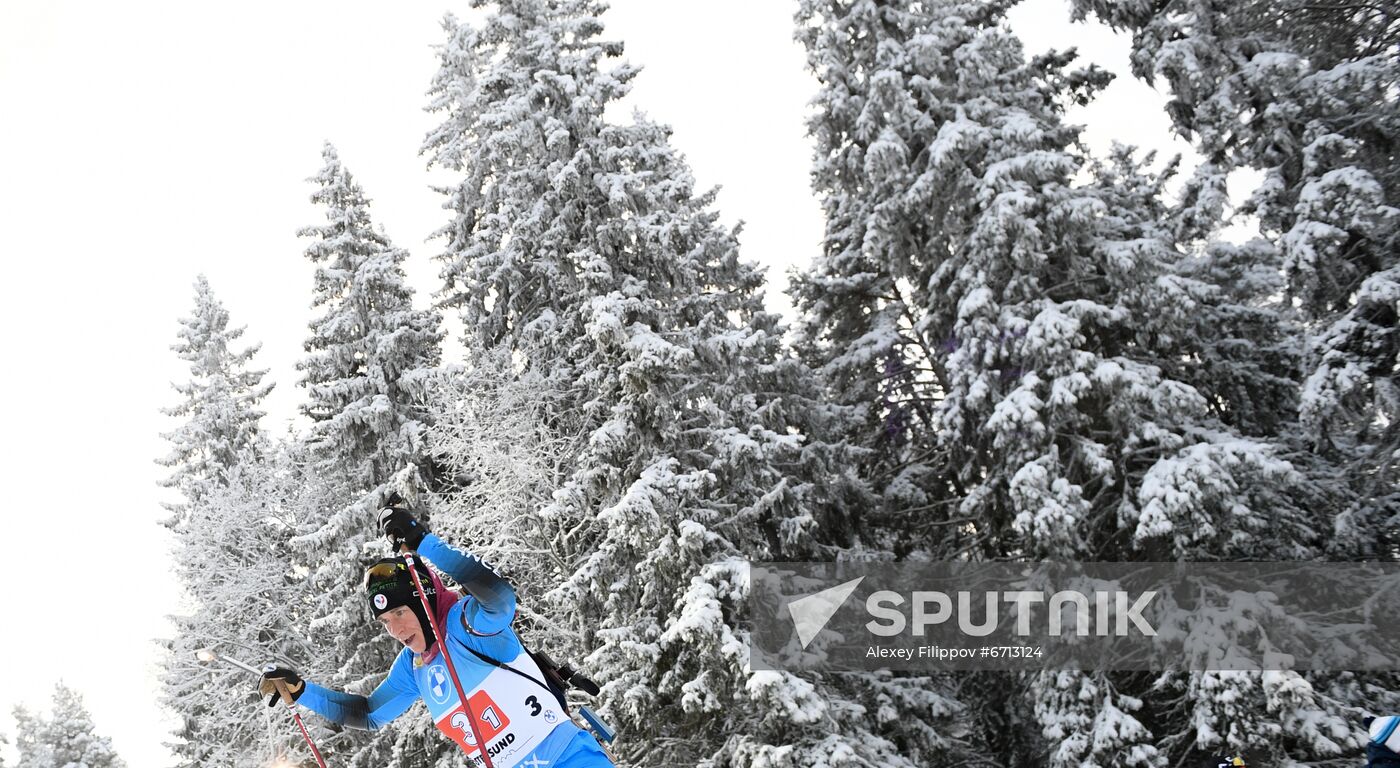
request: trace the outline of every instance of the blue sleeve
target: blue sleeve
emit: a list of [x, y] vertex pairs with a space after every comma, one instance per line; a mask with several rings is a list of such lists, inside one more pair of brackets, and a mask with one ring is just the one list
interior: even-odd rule
[[353, 728], [367, 729], [368, 700], [363, 696], [338, 692], [308, 681], [303, 692], [297, 699], [297, 703], [337, 724]]
[[386, 678], [368, 697], [335, 691], [310, 682], [296, 702], [333, 722], [350, 728], [375, 730], [403, 714], [418, 699], [418, 692], [404, 654], [400, 653]]
[[473, 632], [488, 635], [497, 633], [509, 627], [516, 612], [516, 595], [510, 584], [493, 569], [477, 557], [460, 551], [446, 544], [435, 535], [427, 534], [418, 548], [421, 554], [469, 592], [472, 598], [465, 607], [467, 621]]

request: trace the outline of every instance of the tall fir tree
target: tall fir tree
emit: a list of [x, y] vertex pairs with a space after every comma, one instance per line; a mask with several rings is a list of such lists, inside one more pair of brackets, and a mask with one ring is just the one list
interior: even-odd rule
[[316, 265], [313, 307], [321, 312], [311, 323], [305, 346], [308, 355], [297, 364], [308, 396], [301, 410], [313, 422], [309, 439], [325, 476], [344, 477], [351, 492], [368, 492], [405, 467], [422, 461], [423, 403], [429, 380], [439, 361], [441, 336], [437, 311], [412, 308], [413, 291], [406, 283], [402, 266], [408, 252], [395, 247], [370, 218], [370, 201], [340, 161], [334, 147], [327, 142], [322, 154], [326, 166], [310, 181], [319, 187], [310, 199], [324, 208], [325, 224], [303, 228], [298, 235], [313, 239], [304, 254]]
[[[1223, 192], [1225, 176], [1243, 168], [1257, 171], [1263, 179], [1238, 212], [1252, 216], [1258, 238], [1242, 248], [1211, 242], [1207, 250], [1223, 252], [1260, 280], [1243, 281], [1238, 289], [1259, 304], [1278, 303], [1295, 314], [1307, 343], [1296, 411], [1288, 401], [1274, 400], [1288, 422], [1284, 435], [1296, 446], [1290, 457], [1319, 487], [1317, 506], [1331, 522], [1328, 557], [1394, 559], [1396, 555], [1400, 506], [1395, 459], [1400, 456], [1400, 329], [1400, 249], [1399, 172], [1395, 161], [1400, 119], [1395, 93], [1400, 78], [1399, 27], [1381, 5], [1301, 2], [1187, 2], [1174, 7], [1110, 0], [1074, 0], [1077, 15], [1093, 14], [1116, 28], [1133, 32], [1133, 74], [1149, 82], [1162, 82], [1172, 97], [1166, 108], [1178, 132], [1194, 143], [1206, 161], [1189, 188], [1212, 189], [1199, 217], [1205, 236], [1230, 218]], [[1277, 678], [1225, 675], [1174, 681], [1172, 687], [1253, 704], [1248, 720], [1274, 722], [1274, 753], [1336, 754], [1330, 742], [1345, 740], [1303, 721], [1277, 716]], [[1345, 673], [1308, 675], [1281, 688], [1339, 706], [1383, 712], [1394, 705], [1395, 676], [1363, 677]], [[1219, 707], [1197, 695], [1191, 721]], [[1242, 727], [1232, 735], [1265, 729]]]
[[19, 751], [19, 765], [25, 768], [125, 768], [125, 763], [113, 749], [110, 738], [97, 734], [96, 727], [79, 693], [60, 682], [55, 687], [49, 714], [45, 716], [30, 713], [22, 708], [15, 708], [15, 717], [17, 724], [17, 747]]
[[[359, 692], [387, 669], [395, 651], [364, 612], [361, 588], [362, 569], [383, 546], [374, 529], [375, 512], [410, 478], [432, 475], [423, 437], [427, 427], [426, 398], [440, 361], [440, 319], [436, 310], [413, 308], [413, 290], [406, 284], [403, 264], [408, 255], [371, 222], [370, 201], [329, 143], [323, 149], [324, 168], [310, 181], [318, 186], [311, 199], [325, 210], [325, 224], [303, 228], [299, 234], [312, 240], [305, 254], [316, 265], [313, 308], [319, 310], [305, 344], [307, 355], [298, 365], [308, 397], [301, 410], [313, 421], [306, 441], [308, 466], [302, 470], [318, 490], [302, 500], [301, 529], [291, 543], [309, 573], [308, 585], [311, 595], [305, 624], [317, 636], [330, 640], [318, 650], [327, 666], [319, 681], [330, 686]], [[342, 758], [353, 765], [382, 765], [394, 758], [399, 731], [378, 733], [366, 738], [347, 736]]]
[[1163, 81], [1172, 98], [1166, 107], [1177, 131], [1195, 144], [1207, 163], [1199, 175], [1218, 188], [1234, 169], [1254, 169], [1263, 179], [1241, 210], [1256, 218], [1260, 238], [1250, 257], [1284, 276], [1281, 292], [1266, 284], [1256, 298], [1263, 300], [1282, 294], [1308, 331], [1308, 356], [1300, 403], [1301, 439], [1326, 464], [1320, 471], [1345, 479], [1354, 501], [1337, 516], [1333, 556], [1396, 558], [1400, 435], [1400, 214], [1394, 204], [1400, 194], [1400, 111], [1395, 94], [1400, 82], [1400, 24], [1379, 4], [1193, 0], [1175, 6], [1115, 0], [1073, 0], [1077, 15], [1094, 14], [1115, 28], [1133, 32], [1133, 73], [1149, 82]]
[[[453, 217], [444, 230], [442, 304], [459, 309], [467, 332], [468, 364], [479, 371], [504, 369], [511, 380], [552, 392], [551, 410], [539, 416], [539, 435], [558, 475], [558, 489], [512, 531], [543, 531], [559, 582], [532, 585], [522, 603], [566, 623], [559, 631], [591, 651], [585, 665], [605, 683], [604, 709], [631, 738], [617, 746], [624, 764], [748, 765], [911, 764], [856, 694], [875, 699], [871, 683], [750, 672], [740, 619], [748, 585], [744, 560], [809, 557], [842, 537], [833, 486], [813, 479], [833, 454], [796, 431], [792, 411], [801, 407], [802, 367], [782, 352], [778, 319], [762, 308], [763, 273], [738, 257], [737, 234], [718, 225], [713, 192], [696, 193], [689, 169], [669, 143], [669, 131], [639, 115], [625, 125], [606, 120], [605, 109], [625, 95], [637, 70], [619, 60], [623, 46], [603, 39], [602, 4], [591, 0], [474, 2], [488, 12], [478, 27], [449, 20], [430, 107], [444, 116], [423, 147], [434, 165], [462, 174], [459, 182], [443, 190]], [[444, 501], [440, 525], [470, 530], [464, 521], [496, 481]], [[928, 713], [955, 709], [940, 692], [913, 683], [885, 691]], [[457, 457], [458, 466], [485, 466], [492, 452], [476, 448]]]
[[162, 411], [166, 415], [185, 419], [177, 429], [161, 436], [171, 443], [171, 451], [157, 462], [173, 470], [161, 485], [180, 491], [182, 501], [165, 505], [173, 514], [168, 524], [178, 530], [190, 508], [226, 484], [232, 471], [247, 457], [255, 453], [260, 444], [259, 421], [264, 414], [256, 407], [274, 386], [261, 380], [267, 371], [246, 368], [260, 347], [257, 343], [237, 352], [233, 344], [243, 335], [245, 327], [229, 328], [229, 314], [214, 295], [207, 279], [201, 274], [195, 282], [195, 306], [191, 316], [181, 320], [180, 341], [171, 347], [181, 359], [189, 362], [191, 377], [187, 383], [172, 385], [184, 398], [180, 404]]
[[[1185, 257], [1160, 197], [1162, 184], [1122, 149], [1106, 162], [1090, 161], [1062, 114], [1068, 105], [1086, 100], [1109, 79], [1101, 70], [1069, 70], [1074, 54], [1053, 52], [1027, 59], [1003, 21], [1011, 2], [807, 0], [799, 6], [799, 34], [822, 86], [809, 130], [818, 143], [813, 182], [828, 214], [823, 254], [796, 282], [800, 349], [853, 418], [844, 425], [850, 440], [867, 451], [861, 470], [879, 495], [886, 536], [896, 550], [926, 556], [1123, 560], [1305, 557], [1322, 551], [1327, 518], [1310, 507], [1305, 484], [1272, 438], [1276, 419], [1251, 410], [1254, 400], [1287, 390], [1287, 355], [1254, 353], [1251, 333], [1275, 343], [1282, 337], [1276, 314], [1258, 312], [1202, 278], [1200, 266]], [[971, 676], [962, 687], [965, 703], [979, 714], [977, 739], [1003, 764], [1162, 766], [1218, 744], [1179, 738], [1177, 715], [1195, 714], [1202, 729], [1228, 730], [1195, 693], [1175, 699], [1156, 691], [1151, 676], [1069, 672], [1041, 674], [1011, 685], [1003, 675]], [[1339, 724], [1335, 714], [1301, 696], [1290, 713]], [[1042, 740], [1016, 737], [1020, 722], [1039, 722]]]
[[[796, 286], [803, 352], [822, 370], [836, 400], [862, 409], [851, 431], [891, 468], [883, 473], [884, 502], [896, 513], [920, 514], [937, 534], [920, 543], [993, 556], [1071, 554], [1113, 557], [1136, 553], [1227, 555], [1246, 530], [1281, 538], [1270, 546], [1293, 550], [1316, 537], [1305, 520], [1260, 519], [1271, 482], [1289, 473], [1264, 444], [1237, 440], [1216, 406], [1186, 381], [1208, 378], [1189, 368], [1225, 303], [1213, 287], [1181, 273], [1183, 259], [1147, 201], [1158, 184], [1121, 158], [1115, 170], [1089, 166], [1061, 111], [1107, 81], [1100, 70], [1068, 71], [1073, 56], [1054, 52], [1028, 60], [1002, 22], [1007, 3], [879, 3], [805, 2], [801, 34], [823, 87], [811, 129], [819, 144], [814, 181], [829, 215], [824, 252]], [[1194, 472], [1204, 473], [1197, 491], [1167, 500], [1167, 490]], [[1104, 180], [1086, 186], [1071, 183], [1081, 168]], [[963, 535], [949, 537], [962, 517], [977, 523]]]
[[[231, 535], [221, 517], [230, 494], [246, 492], [239, 473], [267, 458], [270, 448], [258, 428], [262, 412], [255, 407], [273, 386], [261, 382], [266, 371], [246, 369], [259, 345], [238, 352], [232, 347], [245, 328], [229, 328], [229, 315], [213, 294], [207, 279], [200, 275], [196, 282], [196, 302], [192, 317], [181, 321], [181, 342], [172, 348], [191, 365], [192, 380], [176, 387], [187, 400], [164, 413], [188, 419], [175, 431], [164, 435], [174, 446], [162, 463], [176, 470], [163, 484], [180, 490], [185, 500], [170, 507], [175, 514], [168, 523], [174, 534], [182, 584], [195, 596], [201, 611], [189, 617], [175, 617], [177, 654], [166, 658], [166, 683], [181, 679], [186, 687], [193, 658], [189, 642], [197, 637], [206, 645], [220, 602], [202, 591], [220, 578], [205, 579], [204, 567], [221, 560], [208, 555], [242, 545], [227, 540]], [[214, 724], [220, 714], [235, 711], [210, 705], [206, 687], [195, 684], [182, 699], [167, 689], [168, 703], [184, 717], [173, 749], [187, 765], [203, 764], [214, 752], [247, 749], [247, 740], [219, 744], [219, 739], [228, 734]], [[239, 760], [224, 760], [222, 764], [234, 764]], [[208, 537], [217, 542], [210, 550]]]

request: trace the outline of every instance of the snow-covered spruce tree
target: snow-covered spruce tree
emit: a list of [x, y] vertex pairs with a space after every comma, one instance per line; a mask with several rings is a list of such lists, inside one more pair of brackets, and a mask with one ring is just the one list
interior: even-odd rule
[[[1400, 193], [1400, 172], [1395, 161], [1400, 113], [1395, 94], [1400, 75], [1395, 17], [1378, 5], [1300, 2], [1189, 2], [1171, 6], [1109, 0], [1075, 0], [1075, 9], [1134, 33], [1134, 73], [1149, 82], [1161, 78], [1174, 98], [1167, 107], [1179, 133], [1195, 142], [1208, 163], [1197, 176], [1216, 186], [1214, 210], [1202, 218], [1208, 227], [1223, 220], [1223, 176], [1242, 167], [1262, 172], [1263, 180], [1242, 210], [1256, 217], [1260, 237], [1242, 248], [1213, 243], [1207, 249], [1228, 254], [1255, 278], [1233, 287], [1261, 304], [1283, 295], [1286, 309], [1295, 309], [1308, 341], [1299, 423], [1287, 425], [1284, 434], [1297, 447], [1287, 455], [1318, 491], [1317, 508], [1333, 521], [1328, 556], [1394, 559], [1397, 555], [1396, 513], [1400, 511], [1395, 458], [1400, 450], [1396, 363], [1400, 353], [1400, 275], [1397, 271], [1397, 213], [1392, 206]], [[1193, 676], [1160, 686], [1188, 692], [1189, 709], [1178, 714], [1176, 729], [1224, 738], [1250, 729], [1239, 717], [1227, 724], [1210, 698], [1229, 688], [1225, 697], [1252, 709], [1252, 718], [1279, 724], [1277, 742], [1317, 755], [1336, 754], [1331, 743], [1347, 740], [1329, 731], [1348, 714], [1347, 706], [1374, 710], [1396, 684], [1394, 677], [1360, 686], [1351, 674], [1314, 674], [1282, 684], [1265, 676]], [[1271, 688], [1304, 693], [1330, 714], [1293, 716], [1279, 705], [1294, 699], [1269, 695]], [[1298, 722], [1324, 724], [1328, 727], [1293, 727]]]
[[[924, 463], [923, 484], [891, 478], [887, 502], [936, 526], [921, 547], [948, 546], [989, 556], [1088, 555], [1104, 558], [1230, 554], [1231, 547], [1257, 551], [1259, 537], [1277, 538], [1269, 546], [1292, 552], [1316, 536], [1294, 504], [1266, 517], [1280, 495], [1269, 488], [1290, 474], [1264, 444], [1241, 439], [1202, 394], [1184, 380], [1205, 378], [1186, 368], [1220, 302], [1212, 287], [1181, 274], [1182, 258], [1143, 191], [1155, 182], [1091, 167], [1099, 178], [1077, 186], [1070, 179], [1086, 164], [1073, 127], [1062, 123], [1062, 108], [1106, 80], [1101, 72], [1067, 72], [1070, 55], [1049, 54], [1025, 61], [1018, 41], [1000, 24], [1005, 4], [805, 2], [800, 32], [823, 87], [811, 129], [819, 144], [814, 180], [829, 214], [824, 252], [797, 287], [805, 351], [822, 366], [838, 397], [876, 412], [861, 429], [880, 423], [910, 447], [891, 450], [891, 464]], [[1190, 474], [1194, 492], [1172, 493]], [[976, 525], [961, 530], [946, 523], [964, 518]], [[861, 318], [885, 318], [879, 326], [861, 325]]]
[[311, 200], [324, 207], [326, 223], [303, 228], [298, 234], [313, 239], [305, 254], [316, 266], [313, 308], [321, 312], [312, 322], [305, 347], [308, 354], [298, 365], [308, 397], [301, 411], [313, 421], [309, 439], [325, 475], [344, 477], [353, 493], [374, 489], [403, 468], [422, 461], [423, 402], [427, 383], [438, 363], [441, 335], [437, 311], [412, 308], [413, 291], [406, 285], [402, 265], [408, 255], [371, 223], [369, 199], [341, 162], [329, 142], [323, 149], [324, 169], [309, 181], [319, 185]]
[[16, 741], [19, 752], [19, 765], [23, 768], [125, 768], [125, 763], [116, 753], [109, 738], [98, 735], [90, 714], [84, 705], [81, 695], [60, 682], [55, 686], [50, 713], [46, 716], [31, 713], [18, 706], [14, 712], [17, 725]]
[[230, 472], [245, 458], [256, 453], [260, 439], [258, 422], [264, 413], [256, 407], [273, 385], [261, 383], [266, 370], [251, 370], [246, 367], [260, 346], [256, 344], [237, 352], [232, 346], [243, 334], [245, 327], [229, 328], [229, 314], [214, 295], [206, 278], [201, 274], [195, 282], [195, 306], [191, 316], [181, 320], [180, 341], [171, 347], [181, 359], [190, 363], [191, 380], [173, 386], [183, 397], [182, 403], [162, 411], [166, 415], [185, 419], [177, 429], [161, 436], [171, 443], [171, 451], [157, 462], [174, 470], [161, 484], [181, 492], [182, 501], [165, 505], [174, 513], [167, 524], [178, 532], [190, 507], [227, 483]]
[[[245, 672], [221, 663], [207, 664], [197, 659], [196, 650], [206, 648], [254, 663], [275, 662], [290, 665], [311, 678], [335, 666], [322, 655], [320, 638], [310, 636], [308, 584], [296, 571], [297, 560], [289, 543], [317, 491], [317, 481], [299, 468], [289, 444], [254, 461], [245, 461], [231, 474], [228, 484], [189, 508], [186, 528], [177, 532], [173, 562], [188, 599], [188, 612], [170, 616], [176, 632], [167, 647], [162, 678], [165, 705], [182, 718], [172, 749], [184, 765], [232, 766], [267, 763], [284, 752], [294, 754], [301, 742], [284, 722], [284, 710], [267, 708], [256, 697]], [[317, 737], [332, 754], [338, 745], [326, 732]]]
[[[668, 130], [639, 116], [621, 126], [603, 119], [606, 106], [624, 95], [636, 70], [618, 62], [622, 45], [603, 40], [600, 2], [519, 0], [493, 4], [479, 28], [449, 20], [431, 107], [444, 117], [424, 145], [434, 164], [463, 174], [460, 182], [445, 190], [454, 217], [444, 229], [442, 302], [463, 314], [470, 366], [498, 365], [502, 355], [525, 386], [543, 382], [553, 395], [542, 434], [567, 456], [547, 505], [516, 530], [559, 532], [547, 547], [565, 583], [524, 599], [537, 613], [567, 622], [561, 634], [594, 649], [585, 666], [605, 685], [604, 708], [624, 735], [616, 749], [626, 764], [821, 765], [907, 764], [879, 722], [835, 682], [749, 672], [740, 615], [748, 584], [744, 560], [804, 557], [820, 546], [828, 521], [808, 512], [807, 501], [826, 492], [803, 478], [824, 449], [806, 443], [789, 422], [802, 369], [781, 353], [778, 321], [762, 309], [760, 270], [738, 258], [736, 234], [717, 225], [712, 193], [696, 193], [686, 164], [669, 145]], [[903, 705], [938, 715], [952, 708], [937, 692], [912, 684], [898, 690]], [[436, 525], [453, 528], [475, 510], [448, 498]]]
[[[1294, 486], [1298, 476], [1267, 440], [1239, 431], [1262, 422], [1239, 413], [1249, 393], [1279, 390], [1277, 367], [1221, 353], [1224, 333], [1241, 327], [1231, 297], [1195, 277], [1161, 214], [1160, 185], [1120, 152], [1112, 164], [1088, 166], [1075, 129], [1062, 121], [1063, 108], [1107, 81], [1102, 72], [1067, 70], [1073, 55], [1051, 52], [1028, 61], [1002, 21], [1008, 3], [806, 0], [799, 11], [799, 34], [822, 86], [810, 131], [818, 142], [814, 181], [828, 214], [824, 253], [796, 285], [803, 353], [823, 373], [836, 401], [858, 409], [849, 434], [872, 452], [866, 471], [909, 549], [935, 555], [1104, 560], [1303, 556], [1321, 549], [1321, 529]], [[1165, 702], [1151, 699], [1151, 677], [1072, 673], [1039, 675], [1018, 686], [999, 676], [970, 680], [963, 690], [982, 717], [983, 740], [1003, 765], [1050, 760], [1053, 765], [1163, 765], [1188, 753], [1193, 744], [1161, 749], [1150, 727]], [[1040, 722], [1046, 742], [1040, 746], [1006, 742], [996, 730], [1026, 720]]]
[[1337, 519], [1336, 555], [1396, 558], [1395, 517], [1400, 507], [1395, 456], [1400, 449], [1400, 381], [1396, 373], [1400, 346], [1400, 213], [1394, 206], [1400, 192], [1400, 103], [1395, 95], [1400, 84], [1400, 24], [1379, 4], [1316, 3], [1303, 0], [1224, 2], [1193, 0], [1173, 6], [1115, 0], [1074, 0], [1077, 15], [1093, 13], [1115, 27], [1134, 32], [1133, 72], [1149, 82], [1162, 79], [1173, 97], [1167, 108], [1179, 133], [1193, 140], [1218, 176], [1243, 167], [1263, 172], [1263, 181], [1243, 210], [1256, 216], [1263, 245], [1256, 256], [1286, 276], [1286, 295], [1310, 330], [1309, 357], [1301, 404], [1302, 436], [1322, 458], [1343, 466], [1337, 474], [1356, 490], [1356, 502]]

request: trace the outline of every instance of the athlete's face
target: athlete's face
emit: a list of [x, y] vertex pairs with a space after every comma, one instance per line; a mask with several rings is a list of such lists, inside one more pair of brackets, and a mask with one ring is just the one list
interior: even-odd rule
[[390, 635], [416, 653], [423, 653], [427, 648], [426, 636], [423, 628], [415, 613], [408, 606], [401, 606], [382, 613], [377, 619]]

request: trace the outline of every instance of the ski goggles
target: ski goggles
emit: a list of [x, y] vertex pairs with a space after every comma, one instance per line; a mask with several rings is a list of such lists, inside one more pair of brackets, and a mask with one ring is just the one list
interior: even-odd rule
[[[379, 593], [389, 595], [391, 600], [397, 595], [404, 601], [417, 593], [406, 564], [402, 559], [388, 558], [375, 563], [365, 571], [364, 587], [372, 598]], [[436, 596], [437, 584], [426, 567], [417, 562], [419, 579], [426, 594], [430, 597]]]
[[377, 583], [388, 581], [397, 582], [401, 578], [408, 578], [407, 567], [404, 562], [391, 562], [381, 561], [371, 566], [365, 573], [364, 586], [367, 590]]

